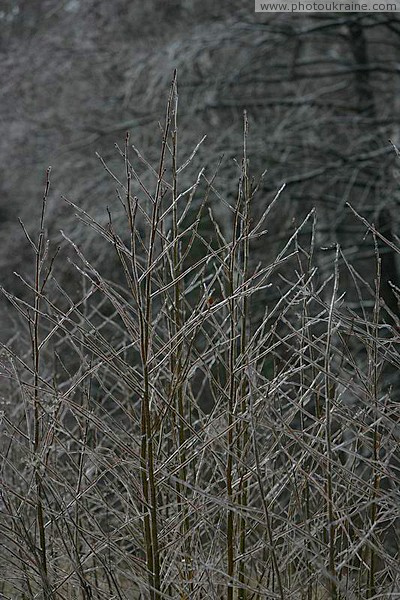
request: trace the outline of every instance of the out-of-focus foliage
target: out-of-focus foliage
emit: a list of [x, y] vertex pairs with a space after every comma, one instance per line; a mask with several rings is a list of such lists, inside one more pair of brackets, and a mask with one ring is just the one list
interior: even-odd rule
[[[174, 68], [178, 68], [180, 105], [179, 154], [183, 162], [203, 135], [208, 134], [193, 165], [209, 164], [209, 176], [223, 155], [217, 181], [228, 202], [235, 196], [237, 167], [232, 159], [239, 157], [242, 140], [241, 113], [247, 108], [250, 124], [249, 153], [254, 176], [267, 169], [259, 211], [284, 181], [287, 185], [279, 210], [275, 213], [270, 240], [278, 243], [285, 230], [315, 204], [318, 208], [318, 246], [329, 247], [337, 238], [363, 275], [370, 275], [362, 266], [374, 245], [369, 235], [361, 247], [354, 243], [356, 232], [358, 245], [363, 231], [346, 206], [348, 201], [371, 220], [382, 226], [389, 238], [395, 233], [399, 199], [397, 188], [397, 157], [387, 139], [397, 142], [400, 137], [398, 123], [400, 21], [396, 14], [253, 14], [253, 8], [238, 1], [227, 4], [196, 0], [134, 2], [94, 0], [28, 0], [1, 4], [0, 116], [2, 127], [0, 153], [3, 175], [1, 183], [1, 263], [10, 272], [23, 269], [27, 244], [15, 217], [20, 216], [28, 227], [39, 211], [43, 174], [48, 164], [53, 165], [51, 210], [54, 223], [61, 217], [67, 230], [71, 212], [59, 198], [63, 193], [82, 206], [94, 208], [99, 218], [107, 221], [105, 206], [111, 206], [117, 219], [120, 208], [114, 192], [115, 184], [95, 157], [98, 151], [116, 175], [124, 169], [114, 143], [122, 145], [127, 129], [135, 146], [146, 149], [146, 159], [151, 162], [158, 154], [159, 140], [154, 132], [164, 111], [163, 102]], [[387, 248], [383, 254], [383, 281], [399, 282], [394, 257]], [[396, 302], [387, 283], [384, 297], [392, 312], [398, 314]], [[75, 240], [96, 244], [86, 232], [74, 230]], [[331, 264], [332, 253], [326, 250], [319, 259], [321, 267]], [[343, 283], [349, 288], [351, 282], [344, 273]], [[7, 285], [17, 285], [5, 275]]]

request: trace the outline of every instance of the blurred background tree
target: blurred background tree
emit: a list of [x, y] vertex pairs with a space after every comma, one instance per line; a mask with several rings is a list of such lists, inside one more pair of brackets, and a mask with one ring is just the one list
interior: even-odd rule
[[[29, 227], [39, 213], [43, 174], [48, 164], [53, 165], [51, 215], [57, 231], [60, 222], [80, 244], [96, 244], [87, 231], [78, 231], [69, 208], [59, 198], [63, 194], [106, 221], [106, 204], [111, 207], [117, 219], [121, 209], [115, 195], [115, 184], [96, 158], [97, 151], [117, 175], [124, 168], [114, 144], [122, 146], [126, 130], [150, 163], [158, 154], [157, 122], [163, 115], [165, 97], [174, 67], [178, 69], [180, 118], [179, 153], [183, 161], [205, 133], [207, 137], [193, 165], [207, 164], [209, 175], [223, 156], [215, 186], [228, 202], [234, 200], [238, 160], [241, 155], [243, 109], [249, 112], [251, 171], [255, 177], [268, 168], [257, 209], [260, 214], [284, 181], [287, 185], [277, 209], [273, 211], [269, 225], [270, 248], [258, 247], [258, 253], [274, 252], [288, 230], [314, 206], [318, 207], [317, 246], [329, 248], [337, 239], [356, 269], [372, 284], [373, 276], [368, 258], [373, 252], [372, 235], [364, 237], [365, 229], [346, 206], [347, 201], [371, 221], [382, 227], [386, 236], [393, 240], [399, 223], [398, 159], [389, 141], [400, 142], [399, 99], [400, 18], [395, 13], [255, 14], [251, 2], [216, 3], [209, 0], [140, 1], [70, 0], [2, 0], [0, 11], [0, 115], [2, 132], [0, 150], [2, 168], [0, 230], [2, 281], [8, 288], [19, 286], [10, 273], [24, 270], [27, 245], [17, 217]], [[390, 323], [398, 317], [398, 305], [389, 282], [399, 285], [398, 266], [392, 250], [382, 244], [382, 295], [393, 316], [386, 315]], [[358, 298], [350, 292], [351, 280], [344, 268], [342, 279], [350, 306], [358, 310]], [[331, 267], [332, 253], [328, 248], [319, 258], [322, 279]]]

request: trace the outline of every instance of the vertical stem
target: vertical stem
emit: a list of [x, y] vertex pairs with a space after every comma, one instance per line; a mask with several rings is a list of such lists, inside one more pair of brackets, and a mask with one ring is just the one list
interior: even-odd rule
[[[377, 244], [375, 239], [377, 262], [377, 276], [375, 284], [376, 288], [375, 293], [375, 301], [373, 317], [373, 326], [372, 347], [370, 351], [369, 364], [369, 375], [368, 380], [371, 381], [371, 394], [374, 408], [373, 419], [374, 423], [373, 430], [373, 439], [372, 443], [373, 447], [372, 476], [372, 494], [370, 510], [370, 527], [373, 528], [377, 519], [377, 497], [380, 485], [380, 479], [378, 467], [379, 453], [379, 446], [380, 442], [379, 437], [378, 423], [379, 419], [378, 394], [378, 329], [380, 309], [381, 270], [382, 264], [378, 252]], [[375, 587], [376, 555], [372, 544], [370, 548], [369, 572], [367, 594], [367, 598], [371, 598], [375, 596], [376, 592]]]
[[[176, 408], [178, 419], [178, 436], [179, 458], [181, 466], [179, 473], [179, 479], [176, 483], [177, 497], [177, 505], [180, 512], [181, 534], [186, 540], [184, 544], [185, 551], [184, 564], [185, 581], [189, 583], [189, 592], [192, 593], [193, 585], [191, 578], [191, 562], [190, 545], [187, 535], [190, 530], [190, 516], [182, 499], [187, 492], [184, 485], [187, 479], [186, 456], [184, 445], [186, 436], [185, 427], [185, 422], [188, 416], [185, 411], [182, 382], [181, 384], [183, 341], [177, 345], [172, 357], [172, 373], [176, 382], [175, 390], [176, 398]], [[182, 316], [182, 292], [179, 277], [182, 271], [180, 244], [179, 238], [178, 211], [177, 201], [178, 195], [178, 133], [177, 120], [178, 98], [175, 73], [172, 91], [173, 95], [172, 118], [173, 122], [172, 137], [172, 230], [173, 248], [172, 267], [174, 284], [173, 288], [174, 292], [173, 331], [175, 338], [181, 329], [183, 321]]]
[[150, 393], [149, 364], [151, 328], [150, 321], [152, 314], [151, 289], [151, 266], [154, 250], [155, 234], [157, 227], [157, 220], [159, 209], [159, 203], [156, 198], [152, 210], [151, 226], [152, 226], [149, 244], [147, 270], [144, 293], [145, 314], [139, 311], [141, 356], [143, 372], [143, 391], [141, 421], [142, 438], [141, 449], [142, 477], [142, 489], [145, 502], [144, 511], [144, 530], [147, 552], [147, 565], [149, 572], [149, 581], [151, 589], [151, 599], [159, 597], [160, 585], [157, 522], [157, 502], [156, 487], [154, 475], [154, 461], [150, 411]]
[[176, 73], [175, 71], [168, 101], [159, 163], [157, 183], [153, 201], [150, 223], [150, 238], [148, 244], [146, 275], [144, 281], [143, 300], [144, 310], [139, 310], [140, 342], [141, 358], [143, 373], [143, 389], [141, 423], [141, 469], [142, 489], [144, 500], [144, 530], [151, 599], [155, 600], [161, 597], [160, 559], [158, 533], [158, 522], [157, 483], [155, 477], [154, 454], [150, 410], [151, 387], [150, 383], [149, 364], [151, 345], [151, 335], [153, 310], [151, 293], [156, 239], [158, 231], [162, 198], [162, 185], [166, 151], [171, 122], [171, 108], [173, 100], [176, 81]]
[[39, 329], [40, 319], [39, 315], [40, 305], [41, 277], [42, 259], [45, 233], [44, 228], [45, 213], [50, 184], [50, 174], [51, 168], [49, 167], [46, 172], [46, 177], [45, 188], [42, 203], [39, 238], [36, 248], [35, 265], [35, 281], [34, 285], [35, 289], [33, 326], [32, 345], [32, 353], [34, 372], [34, 445], [33, 449], [35, 458], [35, 478], [37, 495], [36, 514], [39, 538], [39, 548], [41, 559], [41, 565], [46, 580], [48, 575], [46, 547], [46, 538], [44, 520], [43, 497], [43, 489], [40, 471], [41, 417], [41, 410], [39, 394], [40, 350], [40, 336]]
[[42, 279], [41, 275], [46, 254], [45, 237], [45, 218], [47, 201], [50, 187], [50, 178], [51, 166], [47, 170], [41, 212], [39, 237], [35, 249], [34, 297], [34, 312], [31, 332], [32, 358], [34, 376], [33, 381], [34, 429], [33, 440], [34, 474], [36, 489], [36, 519], [38, 535], [38, 547], [40, 559], [40, 570], [46, 599], [53, 598], [48, 576], [48, 564], [46, 542], [45, 517], [43, 503], [44, 493], [41, 470], [43, 463], [41, 456], [42, 434], [42, 411], [39, 387], [41, 363], [40, 340], [40, 319], [41, 297], [51, 270], [51, 264], [47, 275]]
[[[248, 175], [247, 154], [247, 143], [248, 127], [247, 114], [244, 113], [244, 150], [242, 172], [234, 214], [232, 234], [232, 243], [229, 258], [229, 263], [227, 276], [228, 282], [230, 325], [228, 359], [228, 418], [226, 481], [228, 501], [231, 505], [233, 501], [232, 479], [233, 475], [233, 459], [235, 447], [233, 435], [234, 429], [234, 414], [238, 391], [242, 394], [239, 409], [243, 414], [246, 410], [246, 386], [243, 374], [240, 388], [236, 379], [235, 368], [237, 356], [237, 333], [241, 334], [239, 338], [240, 350], [244, 357], [247, 337], [248, 303], [245, 292], [241, 300], [233, 297], [235, 290], [244, 282], [248, 267], [248, 243], [250, 188]], [[228, 507], [227, 522], [227, 574], [229, 579], [227, 593], [228, 600], [233, 600], [234, 586], [233, 581], [235, 570], [235, 541], [234, 512]], [[243, 436], [244, 426], [239, 423], [237, 433], [236, 452], [240, 457], [246, 441]], [[241, 516], [238, 523], [240, 551], [243, 555], [245, 549], [245, 520]], [[247, 483], [243, 481], [240, 488], [238, 500], [240, 504], [247, 502]], [[244, 576], [239, 564], [239, 580], [243, 582]], [[242, 311], [240, 322], [238, 316], [240, 303]], [[240, 266], [240, 250], [243, 263]], [[240, 596], [243, 598], [243, 588]]]
[[233, 454], [234, 450], [233, 437], [234, 409], [237, 390], [235, 372], [236, 350], [237, 312], [237, 300], [233, 298], [236, 281], [236, 258], [238, 231], [240, 208], [240, 198], [241, 192], [239, 191], [234, 217], [233, 227], [232, 244], [229, 257], [228, 278], [229, 311], [230, 317], [230, 325], [228, 359], [228, 421], [227, 444], [226, 484], [228, 501], [227, 526], [227, 573], [228, 577], [227, 600], [233, 600], [234, 586], [233, 582], [234, 572], [234, 547], [235, 543], [234, 526], [234, 514], [231, 506], [233, 502]]
[[331, 420], [332, 402], [335, 392], [335, 386], [331, 376], [330, 365], [333, 322], [333, 313], [337, 295], [339, 276], [338, 266], [339, 252], [339, 246], [337, 245], [336, 249], [334, 282], [328, 318], [327, 337], [325, 353], [325, 437], [327, 459], [327, 518], [328, 554], [329, 590], [331, 600], [336, 600], [337, 596], [336, 574], [335, 561], [335, 536], [336, 530], [334, 522], [333, 481], [332, 429]]
[[[249, 242], [250, 214], [251, 188], [248, 170], [247, 142], [248, 132], [248, 120], [247, 113], [245, 110], [244, 116], [243, 159], [242, 166], [243, 188], [243, 209], [242, 232], [242, 284], [247, 280], [249, 263]], [[242, 301], [242, 308], [240, 334], [240, 353], [243, 358], [246, 354], [246, 349], [249, 325], [248, 321], [249, 317], [249, 303], [247, 294], [244, 294]], [[238, 440], [238, 454], [243, 460], [245, 450], [248, 444], [249, 437], [247, 423], [243, 420], [239, 423]], [[245, 571], [246, 561], [243, 557], [238, 564], [238, 578], [241, 585], [238, 595], [239, 600], [245, 600], [247, 595], [244, 585], [248, 582]], [[244, 557], [246, 549], [246, 519], [243, 515], [239, 517], [239, 547], [240, 555]], [[243, 418], [248, 409], [248, 404], [246, 396], [248, 389], [246, 378], [246, 372], [244, 371], [242, 376], [240, 396], [241, 400], [240, 412]], [[242, 473], [239, 501], [240, 506], [246, 507], [248, 502], [248, 480], [244, 477], [246, 473]]]

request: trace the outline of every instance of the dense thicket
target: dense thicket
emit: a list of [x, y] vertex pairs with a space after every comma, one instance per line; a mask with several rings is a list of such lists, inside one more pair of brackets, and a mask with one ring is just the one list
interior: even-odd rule
[[399, 549], [399, 299], [397, 61], [400, 26], [396, 14], [254, 15], [239, 2], [227, 6], [201, 0], [164, 2], [4, 1], [0, 9], [2, 76], [0, 115], [4, 132], [0, 146], [5, 175], [1, 191], [2, 283], [0, 373], [2, 435], [0, 441], [0, 596], [12, 600], [204, 599], [357, 600], [398, 596], [400, 588]]

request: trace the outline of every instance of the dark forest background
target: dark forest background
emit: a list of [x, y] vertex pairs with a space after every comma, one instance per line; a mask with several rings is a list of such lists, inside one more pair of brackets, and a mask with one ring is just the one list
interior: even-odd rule
[[[38, 219], [46, 167], [52, 165], [49, 224], [54, 242], [58, 243], [60, 223], [78, 242], [90, 248], [94, 256], [103, 252], [85, 229], [81, 231], [62, 195], [67, 196], [101, 221], [107, 222], [106, 206], [110, 206], [116, 219], [122, 210], [115, 196], [115, 182], [101, 165], [96, 151], [117, 175], [123, 168], [115, 142], [122, 148], [126, 132], [152, 165], [159, 150], [158, 121], [163, 118], [166, 95], [175, 67], [178, 71], [179, 105], [179, 151], [183, 161], [202, 138], [207, 135], [191, 166], [207, 166], [210, 177], [222, 157], [215, 185], [229, 203], [236, 193], [237, 158], [241, 156], [243, 109], [248, 110], [250, 168], [256, 178], [267, 168], [257, 200], [260, 213], [285, 181], [286, 185], [278, 208], [271, 214], [269, 244], [258, 248], [264, 259], [314, 205], [317, 209], [317, 248], [325, 248], [318, 258], [321, 276], [330, 269], [336, 240], [357, 271], [372, 284], [373, 273], [368, 259], [373, 251], [373, 239], [347, 206], [348, 202], [393, 241], [398, 223], [398, 159], [393, 145], [400, 141], [399, 112], [400, 17], [396, 14], [254, 14], [252, 2], [217, 3], [210, 0], [139, 1], [65, 0], [2, 0], [0, 11], [0, 114], [1, 130], [0, 231], [2, 284], [18, 292], [22, 290], [12, 271], [24, 273], [30, 250], [18, 218], [29, 228]], [[392, 325], [398, 318], [398, 306], [389, 281], [398, 286], [398, 267], [391, 248], [382, 244], [382, 275], [381, 294], [388, 308], [387, 319]], [[347, 290], [347, 300], [357, 311], [359, 300], [351, 291], [352, 284], [344, 272], [341, 282]], [[4, 321], [3, 338], [10, 335], [14, 326]], [[365, 291], [364, 310], [374, 305]]]

